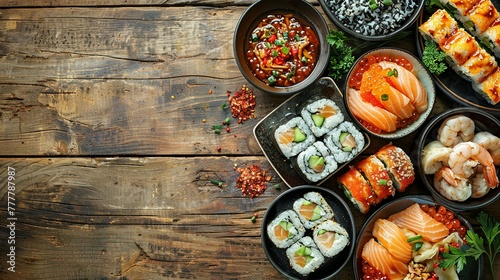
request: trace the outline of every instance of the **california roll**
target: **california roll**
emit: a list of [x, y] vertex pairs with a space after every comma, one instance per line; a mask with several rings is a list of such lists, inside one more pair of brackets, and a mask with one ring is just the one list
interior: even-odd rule
[[299, 273], [304, 276], [309, 274], [315, 270], [324, 262], [325, 258], [321, 253], [311, 237], [305, 236], [286, 250], [286, 254], [288, 258], [293, 269]]
[[327, 134], [324, 138], [324, 141], [326, 145], [331, 151], [334, 156], [335, 160], [339, 163], [343, 163], [351, 160], [364, 148], [365, 142], [363, 135], [356, 127], [352, 122], [345, 121], [329, 132]]
[[267, 232], [268, 236], [273, 243], [279, 248], [286, 248], [294, 243], [304, 236], [305, 229], [300, 220], [297, 214], [292, 210], [286, 210], [278, 215], [276, 218], [271, 221], [267, 227]]
[[340, 253], [350, 242], [349, 235], [346, 230], [338, 223], [331, 220], [328, 220], [323, 222], [316, 227], [313, 232], [313, 239], [321, 252], [325, 257], [332, 257]]
[[321, 194], [317, 192], [309, 192], [304, 195], [305, 196], [295, 201], [293, 205], [293, 209], [298, 215], [302, 223], [306, 229], [310, 229], [322, 222], [329, 219], [332, 219], [334, 215], [333, 211]]
[[333, 156], [323, 142], [317, 141], [310, 146], [304, 151], [297, 156], [293, 162], [295, 169], [298, 169], [298, 173], [307, 181], [312, 182], [317, 182], [326, 177], [330, 174], [337, 169], [338, 165]]
[[291, 119], [277, 128], [274, 133], [274, 141], [283, 155], [288, 158], [295, 156], [303, 151], [315, 141], [315, 137], [307, 125], [302, 118], [297, 116]]
[[301, 115], [304, 120], [311, 130], [316, 137], [320, 137], [327, 133], [339, 124], [344, 120], [344, 115], [340, 109], [332, 99], [323, 98], [307, 104], [301, 111]]

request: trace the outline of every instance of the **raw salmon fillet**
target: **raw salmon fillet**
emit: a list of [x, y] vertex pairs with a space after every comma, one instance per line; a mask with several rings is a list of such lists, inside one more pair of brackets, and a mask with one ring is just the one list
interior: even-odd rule
[[372, 266], [381, 272], [391, 280], [404, 279], [408, 272], [407, 264], [397, 260], [393, 257], [385, 247], [376, 242], [374, 238], [372, 238], [364, 245], [361, 257], [365, 260]]
[[372, 233], [373, 236], [376, 237], [380, 244], [384, 246], [394, 258], [404, 263], [409, 263], [412, 257], [412, 247], [407, 241], [407, 239], [402, 229], [397, 226], [396, 224], [385, 219], [378, 219], [375, 223]]

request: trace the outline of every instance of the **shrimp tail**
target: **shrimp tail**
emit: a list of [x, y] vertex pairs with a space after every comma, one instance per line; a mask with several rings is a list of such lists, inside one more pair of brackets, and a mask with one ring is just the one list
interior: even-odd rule
[[436, 174], [437, 178], [436, 178], [438, 181], [442, 179], [444, 179], [447, 183], [456, 188], [460, 187], [459, 186], [455, 175], [452, 170], [448, 167], [442, 166]]
[[498, 177], [496, 173], [496, 170], [494, 165], [490, 165], [492, 166], [485, 166], [484, 170], [484, 174], [487, 185], [492, 189], [498, 187], [499, 183], [499, 181]]

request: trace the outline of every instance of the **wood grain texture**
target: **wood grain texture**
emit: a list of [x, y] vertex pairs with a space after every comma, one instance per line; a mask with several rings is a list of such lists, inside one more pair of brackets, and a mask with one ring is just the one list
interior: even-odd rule
[[[254, 224], [249, 219], [255, 213], [262, 217], [274, 198], [286, 189], [276, 190], [272, 185], [281, 183], [264, 157], [213, 157], [181, 157], [79, 158], [0, 159], [0, 173], [5, 174], [9, 166], [16, 169], [16, 249], [18, 268], [14, 278], [10, 278], [5, 266], [0, 266], [0, 276], [5, 279], [160, 279], [164, 277], [171, 279], [191, 278], [198, 279], [259, 279], [282, 278], [267, 260], [260, 242], [261, 218]], [[253, 199], [244, 197], [234, 184], [240, 173], [234, 170], [234, 163], [241, 167], [250, 164], [258, 164], [272, 176], [267, 189], [261, 196]], [[361, 214], [351, 206], [358, 232], [367, 217]], [[340, 279], [353, 279], [351, 263], [339, 275]], [[499, 219], [500, 213], [497, 204], [484, 208]], [[333, 179], [324, 184], [343, 197]], [[417, 182], [405, 194], [422, 193]], [[7, 202], [6, 188], [0, 188], [0, 201]], [[9, 233], [4, 226], [0, 232], [0, 240], [6, 240]], [[224, 185], [220, 188], [210, 183], [211, 178], [223, 181]], [[2, 207], [0, 211], [0, 219], [6, 221], [6, 208]], [[467, 212], [465, 216], [473, 221], [478, 212]], [[3, 187], [7, 184], [6, 176], [1, 176], [0, 183]]]

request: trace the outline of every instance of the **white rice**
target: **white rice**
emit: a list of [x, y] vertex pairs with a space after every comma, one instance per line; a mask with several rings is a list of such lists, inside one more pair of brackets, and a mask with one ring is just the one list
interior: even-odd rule
[[[344, 117], [343, 113], [333, 100], [324, 98], [313, 102], [304, 107], [301, 111], [301, 115], [304, 120], [311, 130], [316, 137], [321, 137], [343, 121]], [[315, 125], [311, 115], [328, 105], [336, 109], [336, 114], [325, 119], [321, 127], [318, 127]]]
[[[310, 145], [315, 142], [315, 138], [308, 126], [301, 117], [295, 117], [290, 120], [276, 129], [274, 133], [274, 139], [283, 155], [288, 158], [295, 156], [306, 149]], [[283, 143], [279, 139], [280, 134], [296, 127], [297, 127], [306, 135], [306, 139], [304, 141], [296, 143], [297, 142], [293, 142], [288, 145]]]
[[[323, 142], [317, 141], [310, 146], [304, 151], [299, 154], [296, 159], [297, 165], [304, 176], [311, 182], [317, 182], [326, 177], [338, 168], [338, 165], [333, 156]], [[309, 167], [309, 158], [314, 155], [316, 155], [324, 158], [325, 166], [321, 173], [316, 173], [313, 169]]]
[[[286, 254], [289, 259], [291, 265], [294, 270], [303, 275], [307, 275], [312, 272], [320, 266], [324, 261], [324, 257], [319, 250], [311, 237], [305, 236], [286, 250]], [[303, 267], [297, 264], [295, 260], [295, 254], [302, 246], [306, 246], [306, 247], [311, 249], [312, 253], [311, 254], [312, 259]]]
[[[324, 137], [324, 141], [327, 147], [329, 148], [335, 159], [339, 163], [343, 163], [353, 159], [360, 151], [364, 148], [365, 142], [363, 135], [356, 127], [352, 122], [345, 121], [331, 131]], [[339, 139], [342, 132], [348, 132], [353, 136], [356, 141], [356, 147], [350, 151], [346, 151], [342, 150], [342, 146]]]
[[[306, 229], [310, 229], [314, 227], [318, 224], [328, 219], [332, 219], [334, 215], [333, 211], [321, 194], [317, 192], [310, 192], [305, 194], [303, 198], [300, 198], [294, 202], [293, 206], [293, 210], [297, 213], [302, 223]], [[305, 217], [300, 214], [300, 209], [302, 205], [305, 201], [314, 202], [317, 206], [321, 207], [320, 215], [319, 219], [313, 221], [309, 220]]]
[[407, 20], [417, 7], [415, 0], [392, 0], [393, 5], [384, 5], [382, 0], [376, 0], [378, 8], [373, 11], [370, 7], [370, 1], [366, 0], [331, 0], [326, 2], [333, 14], [347, 27], [360, 34], [369, 36], [382, 35], [392, 32], [400, 27]]
[[[328, 220], [323, 222], [316, 227], [313, 232], [313, 238], [315, 242], [322, 254], [326, 257], [332, 257], [336, 255], [342, 251], [350, 242], [349, 235], [345, 229], [338, 223], [331, 220]], [[332, 246], [328, 248], [322, 243], [317, 240], [320, 230], [325, 230], [328, 232], [333, 232], [335, 236], [334, 237], [334, 241]]]
[[[304, 236], [305, 229], [300, 220], [297, 214], [292, 210], [286, 210], [278, 215], [276, 218], [271, 221], [267, 227], [267, 232], [268, 236], [273, 243], [279, 248], [284, 248], [288, 247], [297, 241]], [[275, 236], [274, 231], [275, 227], [281, 225], [279, 223], [283, 221], [294, 224], [292, 228], [287, 231], [293, 235], [290, 239], [290, 237], [284, 240], [280, 240]]]

